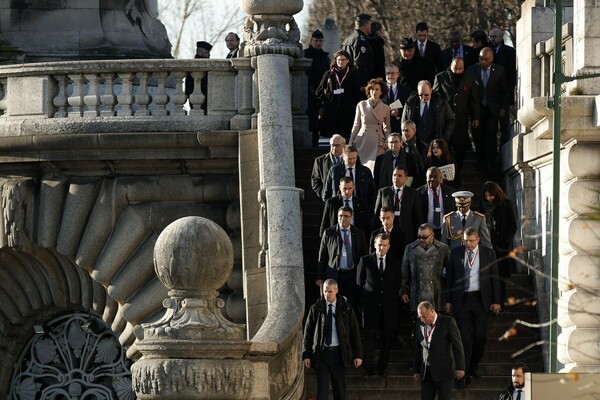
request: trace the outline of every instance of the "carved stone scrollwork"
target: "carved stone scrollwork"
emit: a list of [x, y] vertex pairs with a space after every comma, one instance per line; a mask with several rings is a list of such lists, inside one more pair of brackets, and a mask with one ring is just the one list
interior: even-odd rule
[[1, 243], [13, 248], [25, 248], [30, 242], [29, 237], [32, 227], [34, 215], [34, 206], [35, 202], [33, 185], [31, 180], [21, 179], [6, 180], [1, 186], [2, 194], [2, 204], [3, 230]]
[[302, 10], [303, 0], [278, 1], [272, 0], [241, 0], [241, 9], [250, 15], [246, 20], [242, 28], [243, 36], [243, 41], [240, 47], [243, 56], [250, 57], [265, 54], [282, 54], [297, 58], [302, 55], [302, 47], [300, 43], [300, 29], [292, 15]]

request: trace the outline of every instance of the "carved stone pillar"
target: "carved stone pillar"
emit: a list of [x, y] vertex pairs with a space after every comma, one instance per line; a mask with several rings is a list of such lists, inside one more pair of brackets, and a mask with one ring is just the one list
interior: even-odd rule
[[297, 58], [302, 55], [302, 47], [300, 43], [300, 30], [293, 16], [303, 9], [303, 0], [240, 0], [240, 6], [243, 12], [249, 15], [243, 25], [243, 41], [240, 46], [240, 51], [243, 56], [249, 57], [267, 54], [280, 54], [287, 55]]
[[215, 223], [202, 217], [185, 217], [174, 222], [164, 229], [156, 243], [154, 254], [155, 270], [160, 280], [169, 290], [169, 297], [163, 303], [167, 310], [164, 316], [156, 322], [140, 326], [136, 329], [137, 345], [143, 357], [132, 366], [133, 387], [139, 399], [198, 399], [202, 398], [237, 399], [252, 398], [257, 379], [252, 363], [244, 358], [251, 344], [243, 340], [243, 325], [234, 324], [223, 317], [220, 310], [225, 304], [218, 296], [217, 289], [225, 283], [232, 272], [233, 260], [233, 247], [225, 231]]

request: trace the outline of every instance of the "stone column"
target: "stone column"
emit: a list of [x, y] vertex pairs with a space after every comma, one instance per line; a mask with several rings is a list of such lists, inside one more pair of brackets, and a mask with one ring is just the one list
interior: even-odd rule
[[[600, 31], [598, 28], [598, 22], [600, 19], [600, 8], [596, 0], [574, 0], [573, 5], [573, 67], [574, 75], [582, 75], [594, 73], [600, 73], [600, 66], [598, 61], [600, 57]], [[567, 85], [568, 89], [575, 87], [580, 88], [580, 93], [588, 95], [594, 95], [600, 93], [600, 78], [595, 79], [577, 80]]]
[[225, 231], [212, 221], [201, 217], [185, 217], [174, 222], [165, 228], [156, 242], [154, 253], [155, 270], [160, 280], [169, 290], [169, 297], [162, 303], [167, 310], [162, 318], [154, 323], [144, 324], [136, 328], [137, 346], [143, 357], [132, 366], [132, 383], [138, 399], [243, 399], [256, 398], [257, 389], [266, 386], [256, 374], [251, 361], [244, 359], [251, 344], [243, 340], [243, 325], [234, 324], [223, 317], [220, 310], [224, 305], [223, 300], [219, 299], [217, 289], [225, 283], [232, 272], [233, 260], [233, 247]]

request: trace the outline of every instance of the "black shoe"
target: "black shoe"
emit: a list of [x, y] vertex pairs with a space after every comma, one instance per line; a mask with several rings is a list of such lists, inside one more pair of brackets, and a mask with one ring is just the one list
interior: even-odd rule
[[453, 387], [456, 389], [462, 389], [462, 390], [466, 389], [470, 382], [467, 376], [464, 377], [460, 379], [455, 379], [454, 382]]
[[476, 370], [473, 370], [468, 374], [472, 377], [476, 378], [480, 378], [482, 376], [479, 370], [475, 369]]

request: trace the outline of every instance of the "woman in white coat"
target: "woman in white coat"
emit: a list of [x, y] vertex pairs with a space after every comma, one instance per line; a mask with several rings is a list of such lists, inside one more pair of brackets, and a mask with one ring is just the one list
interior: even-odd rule
[[373, 174], [375, 161], [377, 156], [384, 153], [387, 149], [386, 145], [387, 137], [390, 133], [390, 108], [381, 99], [387, 94], [387, 86], [381, 78], [376, 78], [369, 81], [366, 87], [366, 92], [369, 99], [361, 101], [357, 104], [354, 122], [349, 143], [356, 146], [361, 163], [370, 169]]

